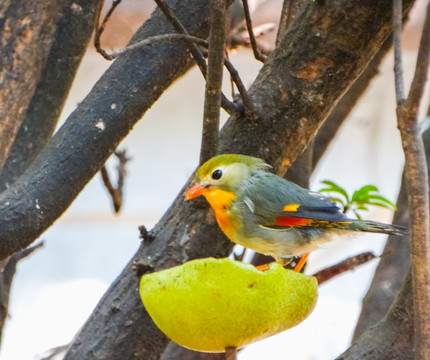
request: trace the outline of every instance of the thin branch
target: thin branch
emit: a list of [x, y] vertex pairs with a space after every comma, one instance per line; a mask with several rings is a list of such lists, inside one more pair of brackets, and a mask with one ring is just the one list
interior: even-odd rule
[[319, 285], [347, 271], [353, 270], [359, 266], [368, 262], [378, 257], [371, 252], [366, 252], [351, 257], [346, 259], [339, 263], [329, 267], [321, 270], [312, 275], [317, 278]]
[[5, 323], [9, 315], [9, 304], [10, 292], [14, 275], [15, 275], [18, 262], [28, 256], [36, 250], [44, 246], [43, 240], [37, 244], [33, 246], [28, 247], [22, 250], [15, 253], [9, 257], [5, 259], [0, 261], [0, 341], [1, 343]]
[[418, 110], [419, 105], [422, 98], [425, 86], [427, 79], [429, 66], [430, 42], [430, 5], [428, 5], [426, 18], [423, 29], [418, 53], [414, 77], [412, 81], [411, 87], [409, 93], [406, 106], [411, 109]]
[[256, 39], [254, 34], [250, 12], [248, 2], [248, 0], [242, 0], [243, 4], [244, 12], [245, 16], [246, 24], [248, 30], [250, 41], [254, 55], [255, 59], [256, 59], [264, 63], [266, 56], [261, 53], [258, 47]]
[[[189, 35], [188, 31], [184, 27], [168, 4], [163, 0], [155, 0], [155, 1], [160, 9], [172, 25], [175, 31], [181, 34]], [[207, 67], [206, 62], [202, 53], [199, 48], [195, 45], [193, 45], [190, 50], [202, 74], [206, 79]], [[221, 105], [226, 112], [230, 115], [239, 115], [241, 112], [239, 108], [234, 104], [226, 98], [224, 94], [221, 94]]]
[[[101, 36], [104, 31], [105, 27], [111, 16], [122, 0], [114, 0], [111, 6], [111, 7], [105, 16], [100, 26], [96, 28], [95, 32], [94, 41], [94, 45], [97, 51], [98, 52], [105, 58], [109, 60], [112, 60], [104, 49], [102, 49], [100, 40]], [[102, 13], [99, 13], [99, 16], [96, 22], [98, 25], [101, 14]]]
[[165, 34], [153, 36], [133, 44], [112, 53], [107, 53], [105, 50], [101, 49], [102, 52], [99, 51], [106, 60], [113, 60], [121, 55], [127, 54], [137, 49], [142, 48], [146, 46], [155, 44], [160, 42], [171, 41], [177, 41], [177, 40], [189, 42], [193, 47], [196, 44], [206, 47], [208, 46], [207, 41], [203, 39], [189, 35], [179, 34], [173, 33], [175, 34]]
[[[430, 359], [430, 353], [430, 260], [429, 227], [430, 223], [429, 214], [429, 198], [428, 171], [426, 162], [425, 151], [418, 123], [418, 112], [423, 93], [424, 86], [426, 81], [430, 54], [430, 3], [427, 8], [427, 12], [419, 49], [415, 74], [407, 100], [405, 102], [402, 95], [403, 87], [401, 59], [401, 51], [399, 43], [395, 41], [395, 70], [398, 126], [400, 130], [405, 157], [405, 173], [408, 190], [411, 234], [411, 259], [412, 283], [414, 302], [414, 341], [416, 352], [415, 359]], [[399, 39], [401, 35], [401, 13], [399, 9], [402, 5], [401, 0], [396, 0], [393, 9], [394, 39]]]
[[402, 0], [393, 0], [393, 33], [394, 55], [394, 70], [395, 80], [396, 98], [398, 104], [405, 99], [404, 81], [403, 76], [402, 53], [402, 40], [401, 36], [402, 30]]
[[253, 119], [257, 117], [257, 112], [254, 103], [251, 98], [236, 69], [229, 59], [225, 58], [224, 63], [238, 89], [240, 95], [244, 106], [247, 117]]
[[200, 164], [202, 164], [217, 154], [218, 145], [220, 112], [222, 85], [226, 39], [226, 4], [225, 0], [211, 0], [210, 3], [212, 16], [210, 24], [210, 30], [208, 54], [208, 66], [206, 78], [202, 138], [200, 157]]
[[[225, 59], [225, 64], [238, 88], [240, 94], [246, 111], [247, 111], [247, 117], [251, 116], [252, 118], [256, 114], [255, 107], [247, 91], [240, 78], [238, 73], [228, 59]], [[188, 35], [188, 33], [174, 13], [164, 0], [154, 0], [177, 32]], [[206, 78], [207, 68], [203, 53], [198, 47], [194, 45], [190, 49], [195, 60], [205, 78]], [[241, 113], [241, 112], [237, 105], [231, 103], [222, 93], [221, 98], [221, 106], [231, 115]], [[230, 107], [233, 105], [234, 109]], [[226, 108], [227, 105], [230, 109]]]
[[276, 38], [276, 46], [277, 46], [280, 40], [285, 33], [285, 32], [289, 25], [291, 17], [293, 4], [294, 0], [284, 0], [281, 12], [281, 16], [279, 21], [278, 30]]
[[105, 165], [101, 168], [100, 172], [102, 177], [103, 182], [111, 197], [114, 208], [115, 213], [119, 213], [121, 209], [123, 198], [123, 194], [124, 180], [127, 173], [125, 165], [132, 158], [126, 157], [126, 150], [114, 152], [117, 158], [118, 158], [119, 162], [117, 169], [118, 173], [118, 178], [116, 187], [113, 186], [109, 175]]

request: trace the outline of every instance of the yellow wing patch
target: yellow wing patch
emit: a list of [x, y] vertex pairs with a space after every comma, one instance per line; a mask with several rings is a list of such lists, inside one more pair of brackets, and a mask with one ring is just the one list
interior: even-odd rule
[[284, 213], [285, 212], [296, 212], [300, 206], [300, 204], [289, 204], [287, 205], [283, 208]]

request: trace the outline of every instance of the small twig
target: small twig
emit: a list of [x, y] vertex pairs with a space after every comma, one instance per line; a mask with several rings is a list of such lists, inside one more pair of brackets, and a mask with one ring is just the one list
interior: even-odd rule
[[225, 359], [228, 360], [236, 360], [237, 358], [237, 348], [235, 347], [227, 347], [225, 350]]
[[99, 51], [106, 60], [113, 60], [119, 56], [129, 53], [137, 49], [160, 42], [172, 41], [176, 41], [178, 40], [187, 42], [191, 44], [191, 46], [195, 46], [196, 44], [207, 47], [207, 41], [203, 39], [196, 37], [188, 35], [180, 34], [164, 34], [160, 35], [153, 36], [133, 44], [128, 46], [127, 47], [111, 53], [108, 53], [102, 49], [103, 53]]
[[281, 16], [279, 22], [278, 30], [276, 38], [276, 43], [275, 41], [276, 47], [279, 43], [279, 42], [285, 33], [289, 25], [291, 18], [293, 2], [295, 0], [284, 0], [281, 12]]
[[[248, 30], [244, 31], [241, 31], [231, 35], [229, 38], [230, 40], [229, 49], [233, 49], [241, 46], [250, 47], [250, 40]], [[253, 27], [253, 32], [255, 37], [258, 38], [271, 31], [274, 30], [275, 27], [274, 23], [266, 23], [258, 26]], [[272, 51], [271, 47], [266, 43], [268, 42], [260, 41], [257, 44], [259, 51], [264, 55], [269, 55]]]
[[370, 261], [377, 257], [371, 252], [366, 252], [351, 257], [339, 263], [329, 267], [321, 270], [312, 275], [317, 278], [318, 284], [321, 284], [347, 271], [353, 270], [357, 267]]
[[[230, 81], [231, 91], [231, 95], [234, 100], [235, 97], [235, 85], [234, 80], [231, 74], [230, 75]], [[229, 55], [228, 51], [226, 51], [225, 58], [229, 60]]]
[[111, 181], [107, 170], [105, 165], [101, 168], [100, 172], [102, 177], [103, 182], [110, 195], [112, 199], [113, 204], [115, 213], [119, 213], [121, 209], [123, 197], [124, 180], [127, 173], [125, 165], [131, 159], [126, 156], [126, 150], [114, 152], [119, 161], [118, 168], [117, 166], [118, 175], [117, 186], [115, 187], [113, 186]]
[[[176, 16], [171, 8], [167, 4], [164, 0], [155, 0], [155, 1], [160, 9], [172, 25], [175, 31], [181, 34], [188, 35], [190, 34], [188, 32]], [[198, 47], [194, 43], [190, 49], [191, 53], [203, 75], [206, 79], [207, 67], [206, 62], [202, 53]], [[221, 105], [226, 112], [230, 115], [239, 115], [241, 112], [239, 108], [234, 104], [226, 98], [223, 93], [221, 96]]]
[[257, 117], [257, 112], [254, 104], [245, 86], [242, 81], [238, 72], [234, 66], [229, 59], [225, 59], [224, 64], [229, 72], [233, 80], [236, 85], [242, 100], [245, 110], [247, 117], [253, 119]]
[[[253, 117], [256, 113], [255, 108], [243, 84], [237, 71], [227, 58], [225, 64], [235, 82], [242, 99], [244, 106], [247, 111], [247, 116]], [[170, 7], [166, 4], [164, 0], [155, 0], [160, 9], [171, 23], [176, 31], [182, 34], [189, 35], [187, 31], [183, 26]], [[206, 78], [207, 66], [202, 51], [195, 45], [193, 45], [190, 50], [204, 77]], [[222, 93], [221, 98], [221, 106], [231, 115], [235, 114], [237, 115], [241, 113], [241, 108], [232, 103]]]
[[37, 244], [33, 246], [28, 247], [22, 250], [15, 253], [9, 257], [0, 261], [0, 344], [2, 339], [3, 331], [5, 323], [8, 317], [9, 299], [12, 282], [15, 275], [18, 262], [31, 254], [36, 250], [44, 246], [44, 242], [42, 241]]
[[[114, 0], [111, 6], [111, 7], [105, 16], [103, 20], [101, 25], [95, 30], [94, 43], [94, 45], [96, 49], [101, 55], [107, 59], [108, 54], [107, 54], [105, 50], [101, 48], [101, 44], [100, 40], [101, 36], [104, 31], [106, 25], [117, 6], [121, 3], [122, 0]], [[99, 17], [96, 22], [98, 25], [99, 23], [101, 13], [99, 13]]]
[[393, 0], [393, 34], [394, 56], [394, 68], [395, 82], [396, 98], [398, 104], [405, 99], [404, 82], [403, 76], [402, 53], [402, 41], [401, 37], [402, 27], [402, 0]]
[[256, 39], [254, 34], [250, 12], [248, 2], [248, 0], [242, 0], [243, 4], [244, 12], [245, 16], [246, 24], [248, 30], [250, 41], [254, 55], [255, 59], [256, 59], [264, 63], [266, 56], [261, 53], [258, 47]]

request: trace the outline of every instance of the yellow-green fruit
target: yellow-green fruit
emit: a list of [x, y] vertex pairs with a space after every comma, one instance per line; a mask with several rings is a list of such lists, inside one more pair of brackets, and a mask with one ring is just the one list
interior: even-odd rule
[[195, 260], [174, 268], [143, 276], [141, 280], [140, 294], [147, 311], [157, 325], [167, 336], [180, 345], [195, 350], [209, 352], [223, 352], [226, 347], [240, 347], [293, 327], [302, 321], [313, 311], [317, 298], [317, 283], [316, 278], [287, 270], [275, 263], [271, 264], [269, 270], [262, 272], [251, 265], [227, 259], [208, 259]]

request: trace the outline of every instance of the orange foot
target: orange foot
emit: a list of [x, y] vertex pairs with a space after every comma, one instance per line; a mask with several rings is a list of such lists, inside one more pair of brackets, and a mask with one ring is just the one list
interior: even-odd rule
[[300, 272], [306, 262], [307, 259], [309, 255], [309, 253], [306, 254], [305, 253], [298, 263], [294, 269], [295, 272]]
[[271, 264], [261, 264], [263, 265], [256, 266], [256, 269], [260, 271], [265, 271], [269, 269], [269, 265]]

